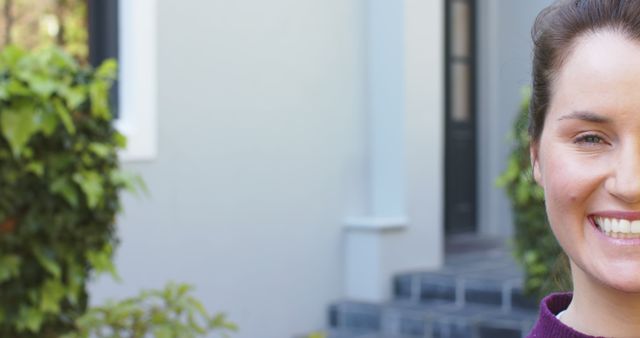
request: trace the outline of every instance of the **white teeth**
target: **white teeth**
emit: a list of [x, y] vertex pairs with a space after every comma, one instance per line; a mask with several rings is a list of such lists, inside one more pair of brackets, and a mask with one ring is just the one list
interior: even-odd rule
[[623, 219], [619, 221], [619, 232], [625, 233], [629, 233], [630, 231], [630, 221], [626, 220], [627, 219]]
[[640, 220], [635, 220], [631, 222], [631, 229], [630, 229], [632, 233], [640, 233]]
[[611, 230], [614, 232], [620, 232], [619, 223], [618, 219], [612, 219], [611, 222]]
[[595, 222], [602, 231], [613, 237], [620, 237], [615, 234], [640, 234], [640, 219], [631, 221], [626, 219], [607, 218], [601, 217], [595, 217], [594, 220]]

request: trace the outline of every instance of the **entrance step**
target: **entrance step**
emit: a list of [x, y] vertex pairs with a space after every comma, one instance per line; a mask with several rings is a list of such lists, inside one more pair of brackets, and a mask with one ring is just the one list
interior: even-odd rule
[[399, 336], [410, 338], [435, 337], [449, 338], [490, 337], [501, 338], [522, 337], [528, 333], [535, 321], [538, 312], [531, 310], [513, 310], [506, 312], [500, 308], [492, 305], [468, 304], [461, 306], [454, 303], [438, 301], [432, 302], [423, 302], [419, 304], [395, 301], [383, 304], [375, 304], [352, 302], [346, 301], [332, 305], [330, 309], [331, 327], [345, 332], [329, 336], [335, 338], [345, 336], [345, 338], [362, 338], [374, 335], [387, 338]]
[[370, 303], [346, 300], [333, 303], [329, 308], [329, 338], [422, 338], [426, 337], [441, 338], [518, 338], [525, 337], [535, 322], [537, 315], [537, 302], [524, 295], [521, 288], [522, 280], [522, 272], [505, 249], [492, 250], [477, 252], [467, 252], [457, 255], [449, 255], [443, 268], [434, 271], [420, 272], [407, 272], [395, 276], [393, 280], [392, 300], [381, 303]]

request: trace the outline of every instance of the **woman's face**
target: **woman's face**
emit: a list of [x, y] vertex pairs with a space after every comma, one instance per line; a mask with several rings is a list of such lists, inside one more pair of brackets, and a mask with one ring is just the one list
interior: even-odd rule
[[591, 279], [619, 290], [629, 292], [640, 292], [640, 42], [631, 40], [616, 32], [602, 31], [581, 37], [557, 74], [552, 91], [552, 97], [541, 136], [531, 151], [535, 179], [544, 189], [548, 216], [553, 232], [575, 266]]

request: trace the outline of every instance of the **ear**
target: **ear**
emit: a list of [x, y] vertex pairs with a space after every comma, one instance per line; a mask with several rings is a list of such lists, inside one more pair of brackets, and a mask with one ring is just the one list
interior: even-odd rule
[[530, 146], [530, 158], [532, 170], [532, 174], [534, 179], [538, 185], [542, 186], [542, 182], [543, 182], [540, 168], [539, 153], [539, 147], [537, 142], [532, 142]]

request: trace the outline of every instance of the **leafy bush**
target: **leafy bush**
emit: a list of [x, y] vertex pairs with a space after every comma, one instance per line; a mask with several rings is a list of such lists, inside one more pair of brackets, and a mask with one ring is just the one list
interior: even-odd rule
[[189, 285], [169, 283], [164, 290], [143, 291], [139, 296], [131, 298], [118, 302], [110, 302], [103, 306], [92, 308], [76, 321], [77, 331], [63, 336], [63, 338], [118, 338], [122, 337], [135, 338], [144, 338], [152, 336], [158, 338], [187, 338], [204, 337], [211, 332], [219, 332], [223, 337], [227, 337], [226, 333], [238, 330], [235, 325], [227, 321], [223, 313], [213, 316], [209, 315], [201, 303], [189, 294], [193, 290]]
[[116, 66], [114, 61], [107, 61], [95, 70], [78, 64], [74, 59], [58, 49], [47, 49], [28, 53], [11, 45], [0, 52], [0, 327], [1, 337], [58, 337], [74, 328], [75, 320], [86, 311], [87, 303], [86, 283], [93, 271], [115, 273], [111, 261], [112, 251], [116, 244], [114, 218], [120, 207], [119, 191], [133, 186], [134, 179], [118, 168], [117, 150], [124, 146], [124, 139], [112, 126], [108, 102], [108, 91], [115, 77]]
[[524, 266], [525, 274], [524, 292], [539, 298], [553, 291], [570, 289], [570, 277], [568, 271], [567, 259], [562, 251], [548, 225], [544, 204], [544, 193], [541, 187], [536, 184], [532, 176], [529, 148], [530, 140], [527, 129], [528, 123], [529, 100], [530, 94], [526, 91], [513, 130], [515, 145], [508, 160], [508, 166], [498, 180], [498, 185], [504, 188], [512, 203], [513, 217], [515, 228], [515, 235], [513, 239], [515, 257]]

